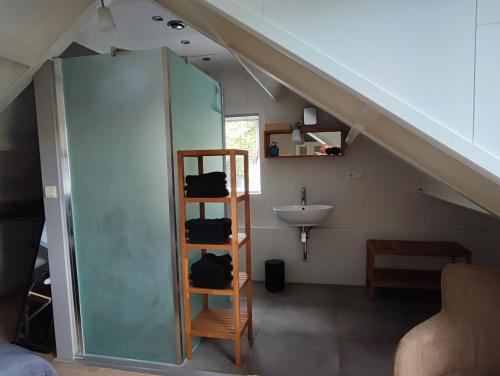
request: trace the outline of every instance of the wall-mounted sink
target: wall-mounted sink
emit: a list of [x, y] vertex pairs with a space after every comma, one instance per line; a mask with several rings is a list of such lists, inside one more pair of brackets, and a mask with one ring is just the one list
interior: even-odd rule
[[292, 226], [301, 227], [307, 227], [316, 226], [328, 218], [331, 214], [334, 207], [330, 205], [284, 205], [274, 207], [273, 210], [280, 220]]

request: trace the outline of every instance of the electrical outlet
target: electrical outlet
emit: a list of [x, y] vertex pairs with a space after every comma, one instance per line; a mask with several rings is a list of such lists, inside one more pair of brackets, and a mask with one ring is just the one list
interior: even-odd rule
[[364, 176], [363, 175], [361, 172], [357, 171], [349, 171], [347, 174], [347, 178], [350, 180], [360, 179]]

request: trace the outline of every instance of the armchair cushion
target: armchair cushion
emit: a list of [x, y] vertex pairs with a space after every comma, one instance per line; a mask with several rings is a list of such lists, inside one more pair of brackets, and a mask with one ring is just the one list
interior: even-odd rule
[[413, 329], [402, 338], [396, 352], [394, 374], [400, 376], [479, 376], [500, 375], [500, 269], [458, 264], [450, 264], [443, 269], [442, 284], [443, 303], [441, 312]]

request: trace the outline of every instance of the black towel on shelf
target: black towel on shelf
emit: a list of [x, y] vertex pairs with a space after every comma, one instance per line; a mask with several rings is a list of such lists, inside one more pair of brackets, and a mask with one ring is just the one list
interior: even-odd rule
[[186, 177], [186, 184], [185, 189], [186, 193], [186, 197], [223, 197], [228, 195], [229, 193], [226, 186], [227, 183], [226, 178], [226, 174], [223, 172], [211, 172], [206, 174], [196, 175], [190, 175]]
[[226, 277], [230, 279], [233, 277], [231, 273], [233, 268], [232, 263], [232, 258], [229, 254], [225, 254], [220, 256], [210, 253], [207, 253], [198, 261], [192, 264], [191, 268], [191, 272], [197, 276], [203, 277], [210, 273], [212, 269], [218, 270], [218, 268], [222, 265], [224, 272]]
[[213, 219], [200, 219], [191, 219], [186, 222], [187, 238], [189, 243], [196, 243], [219, 244], [226, 243], [229, 237], [232, 233], [231, 226], [231, 219], [227, 218]]
[[188, 197], [224, 197], [229, 195], [229, 191], [227, 189], [225, 185], [220, 187], [210, 186], [202, 187], [198, 188], [194, 188], [189, 186], [185, 186], [185, 196]]
[[216, 279], [205, 279], [207, 280], [199, 279], [192, 279], [191, 283], [193, 287], [211, 289], [223, 289], [227, 288], [229, 284], [227, 280], [215, 278]]
[[226, 173], [222, 172], [212, 172], [199, 175], [190, 175], [186, 176], [186, 184], [190, 186], [197, 187], [214, 184], [217, 185], [221, 184], [224, 185], [226, 184]]
[[200, 260], [192, 264], [190, 279], [193, 287], [206, 288], [223, 289], [227, 287], [232, 278], [232, 257], [228, 254], [220, 256], [208, 253], [202, 256]]

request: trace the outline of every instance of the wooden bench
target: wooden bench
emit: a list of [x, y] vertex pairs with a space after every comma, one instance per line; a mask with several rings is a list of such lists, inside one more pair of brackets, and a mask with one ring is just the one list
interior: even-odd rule
[[452, 262], [456, 262], [458, 258], [465, 259], [466, 263], [471, 264], [471, 253], [468, 249], [457, 243], [453, 242], [431, 241], [410, 241], [388, 240], [367, 240], [366, 271], [366, 280], [369, 291], [370, 297], [374, 297], [375, 287], [407, 288], [424, 289], [440, 289], [440, 285], [441, 271], [399, 269], [375, 268], [375, 256], [380, 255], [407, 256], [438, 257], [450, 257]]

